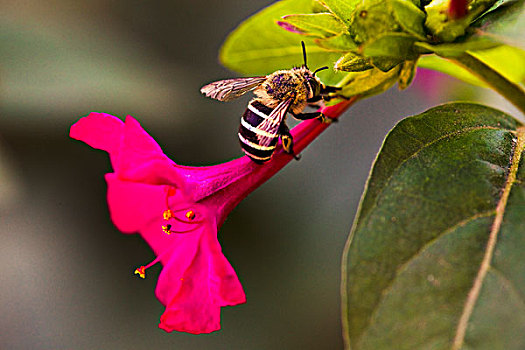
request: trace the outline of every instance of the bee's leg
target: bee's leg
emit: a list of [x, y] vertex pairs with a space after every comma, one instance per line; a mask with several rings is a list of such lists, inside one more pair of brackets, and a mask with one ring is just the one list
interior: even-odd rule
[[307, 103], [315, 103], [319, 101], [323, 98], [321, 95], [318, 95], [314, 97], [307, 100]]
[[295, 154], [293, 150], [293, 138], [291, 134], [289, 129], [285, 123], [282, 123], [280, 127], [280, 136], [284, 151], [289, 154], [293, 155], [294, 159], [299, 160], [300, 156]]
[[306, 120], [310, 119], [319, 118], [322, 116], [322, 113], [320, 112], [299, 113], [295, 113], [291, 112], [292, 115], [297, 119], [302, 120]]
[[325, 123], [329, 124], [333, 122], [337, 122], [339, 120], [336, 118], [334, 118], [327, 116], [320, 112], [312, 112], [310, 113], [297, 113], [299, 114], [292, 113], [293, 116], [297, 119], [301, 120], [305, 120], [317, 118], [323, 123]]
[[324, 101], [330, 101], [331, 99], [338, 98], [346, 100], [349, 100], [349, 98], [345, 96], [336, 94], [334, 95], [326, 95], [322, 97]]
[[339, 87], [329, 86], [324, 86], [324, 84], [321, 88], [320, 96], [321, 95], [323, 100], [326, 101], [330, 101], [331, 99], [338, 98], [346, 100], [350, 99], [349, 98], [339, 94], [337, 92], [341, 90], [343, 88]]
[[322, 85], [321, 88], [321, 92], [320, 90], [321, 95], [325, 95], [330, 93], [334, 93], [341, 90], [343, 88], [339, 87], [331, 86]]

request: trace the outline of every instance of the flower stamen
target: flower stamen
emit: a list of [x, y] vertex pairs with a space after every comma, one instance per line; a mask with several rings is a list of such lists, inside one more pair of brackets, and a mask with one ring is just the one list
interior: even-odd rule
[[[169, 197], [173, 196], [176, 192], [175, 188], [169, 186], [167, 189], [166, 194], [166, 208], [167, 208], [163, 213], [163, 219], [167, 221], [168, 220], [174, 217], [174, 213], [169, 208]], [[168, 235], [172, 233], [171, 228], [172, 226], [169, 224], [161, 226], [164, 233], [168, 234]]]
[[161, 258], [170, 252], [172, 247], [168, 247], [165, 251], [160, 254], [152, 261], [148, 264], [144, 266], [140, 266], [140, 267], [136, 269], [134, 273], [140, 275], [138, 276], [144, 279], [145, 279], [146, 275], [146, 269], [150, 268], [161, 260]]
[[141, 278], [145, 279], [145, 266], [141, 266], [135, 270], [135, 274], [138, 274]]
[[187, 219], [191, 221], [194, 220], [196, 215], [194, 211], [193, 210], [189, 210], [185, 215]]
[[162, 226], [162, 228], [163, 232], [169, 235], [170, 234], [172, 233], [171, 229], [172, 225], [168, 224], [164, 226]]
[[164, 220], [169, 220], [169, 219], [174, 217], [174, 213], [169, 209], [168, 209], [163, 212], [163, 216]]

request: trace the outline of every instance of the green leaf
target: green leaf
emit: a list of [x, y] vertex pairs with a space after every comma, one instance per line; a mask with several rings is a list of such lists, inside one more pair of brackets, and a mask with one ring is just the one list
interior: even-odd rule
[[450, 19], [447, 14], [447, 10], [449, 5], [449, 0], [434, 0], [424, 7], [427, 14], [425, 22], [425, 26], [429, 32], [439, 40], [439, 42], [453, 42], [458, 37], [462, 36], [472, 20], [470, 16], [466, 16], [462, 18], [455, 20]]
[[434, 52], [441, 56], [448, 57], [458, 56], [467, 51], [474, 50], [483, 50], [496, 47], [505, 43], [524, 48], [523, 31], [525, 23], [525, 16], [521, 15], [521, 21], [519, 15], [523, 13], [520, 8], [523, 8], [523, 0], [519, 1], [499, 1], [481, 17], [465, 29], [465, 35], [455, 39], [453, 43], [436, 44], [432, 44], [424, 42], [416, 43], [416, 45], [429, 51]]
[[441, 72], [447, 74], [463, 81], [470, 84], [477, 86], [484, 87], [488, 87], [485, 83], [469, 72], [460, 66], [447, 59], [440, 57], [436, 55], [425, 55], [420, 57], [418, 61], [418, 67], [429, 69]]
[[394, 15], [403, 31], [412, 35], [422, 40], [426, 40], [426, 35], [423, 24], [425, 20], [425, 13], [415, 4], [409, 1], [403, 0], [391, 0], [386, 3], [391, 7], [391, 8]]
[[525, 0], [500, 0], [482, 16], [475, 21], [472, 26], [485, 35], [489, 35], [493, 38], [509, 45], [525, 49], [525, 37], [523, 34], [525, 26]]
[[404, 33], [409, 34], [415, 38], [422, 40], [426, 38], [423, 26], [425, 15], [420, 9], [409, 1], [391, 0], [366, 0], [361, 2], [357, 5], [353, 14], [352, 21], [349, 29], [351, 33], [355, 35], [355, 41], [359, 43], [365, 43], [380, 36], [387, 35], [393, 33]]
[[335, 15], [349, 27], [351, 23], [351, 17], [352, 13], [355, 9], [356, 5], [361, 1], [359, 0], [318, 0], [322, 5]]
[[475, 51], [485, 50], [497, 47], [501, 45], [500, 43], [495, 41], [488, 37], [484, 36], [478, 36], [470, 40], [463, 42], [459, 42], [433, 45], [425, 42], [416, 42], [414, 45], [419, 48], [423, 49], [427, 51], [433, 52], [443, 57], [453, 57], [458, 56], [462, 54], [467, 51], [477, 50]]
[[367, 97], [384, 92], [396, 83], [399, 77], [400, 65], [386, 72], [383, 71], [377, 68], [369, 69], [362, 72], [352, 73], [348, 73], [348, 75], [345, 79], [345, 83], [343, 84], [343, 88], [340, 92], [341, 95], [349, 97], [359, 95], [362, 97]]
[[348, 53], [340, 58], [335, 65], [335, 69], [350, 72], [359, 72], [374, 68], [374, 66], [370, 63], [370, 59], [361, 57], [356, 55], [352, 53]]
[[[301, 44], [301, 40], [305, 41], [308, 59], [308, 66], [314, 69], [325, 65], [332, 66], [341, 54], [326, 51], [315, 44], [312, 38], [304, 36], [300, 37], [296, 34], [286, 31], [278, 26], [276, 22], [286, 15], [301, 13], [309, 13], [312, 9], [312, 4], [310, 0], [288, 0], [278, 2], [262, 10], [246, 20], [228, 36], [220, 51], [220, 60], [228, 68], [246, 75], [265, 75], [280, 69], [288, 69], [294, 66], [300, 66], [303, 62]], [[344, 77], [345, 73], [338, 73], [330, 69], [318, 73], [318, 75], [325, 84], [334, 85]]]
[[371, 39], [386, 33], [395, 32], [399, 27], [391, 13], [383, 1], [375, 0], [371, 1], [364, 1], [358, 4], [353, 15], [351, 24], [349, 29], [355, 37], [355, 41], [359, 43], [364, 43]]
[[415, 61], [404, 61], [401, 68], [399, 75], [399, 79], [398, 84], [399, 89], [402, 90], [406, 89], [411, 83], [415, 75], [416, 69], [416, 63], [418, 63], [414, 60]]
[[480, 105], [464, 103], [453, 103], [434, 108], [422, 114], [404, 119], [389, 133], [375, 162], [345, 249], [343, 261], [343, 322], [346, 345], [353, 350], [377, 349], [525, 349], [525, 198], [525, 127], [505, 113]]
[[469, 53], [482, 61], [493, 69], [497, 71], [509, 80], [516, 83], [525, 82], [525, 51], [518, 48], [505, 45], [500, 45], [502, 46], [487, 50], [472, 51]]
[[321, 38], [326, 38], [347, 32], [347, 28], [335, 15], [328, 13], [318, 13], [314, 14], [295, 14], [283, 16], [283, 22], [293, 27], [294, 29], [302, 34], [315, 36]]
[[329, 51], [344, 52], [352, 51], [354, 52], [358, 50], [358, 47], [353, 40], [350, 35], [346, 34], [342, 34], [334, 36], [327, 38], [319, 39], [315, 39], [315, 43], [319, 46]]
[[466, 52], [460, 56], [453, 58], [453, 61], [475, 75], [481, 80], [485, 82], [489, 87], [504, 97], [523, 113], [525, 113], [525, 91], [521, 85], [514, 83], [480, 59], [474, 55], [468, 52]]
[[441, 42], [447, 43], [452, 42], [457, 38], [463, 36], [470, 25], [479, 15], [484, 13], [494, 5], [498, 0], [474, 0], [470, 1], [467, 15], [458, 19], [451, 19], [447, 13], [449, 5], [449, 0], [434, 0], [424, 7], [427, 14], [425, 25], [429, 32]]
[[370, 60], [374, 66], [384, 72], [388, 72], [389, 71], [400, 64], [402, 61], [402, 59], [390, 57], [372, 57]]
[[396, 58], [400, 60], [414, 59], [418, 55], [415, 51], [413, 46], [416, 39], [411, 35], [403, 33], [386, 33], [388, 34], [383, 34], [369, 41], [362, 46], [363, 54], [367, 57], [387, 57]]
[[[517, 48], [505, 45], [502, 45], [492, 49], [475, 51], [469, 51], [469, 53], [478, 58], [493, 69], [501, 74], [510, 81], [516, 83], [520, 83], [525, 81], [525, 51], [521, 50]], [[449, 60], [433, 55], [426, 55], [421, 57], [418, 63], [419, 67], [436, 70], [455, 77], [466, 82], [474, 85], [486, 87], [486, 84], [463, 68]]]

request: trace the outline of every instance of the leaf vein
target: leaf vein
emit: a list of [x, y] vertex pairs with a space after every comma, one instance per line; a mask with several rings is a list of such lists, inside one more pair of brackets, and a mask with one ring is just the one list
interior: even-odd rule
[[495, 214], [495, 210], [491, 210], [473, 215], [460, 221], [454, 225], [439, 233], [434, 238], [430, 240], [419, 249], [416, 251], [404, 262], [396, 269], [395, 276], [381, 292], [381, 296], [378, 300], [369, 319], [369, 321], [361, 338], [362, 340], [366, 332], [374, 322], [380, 309], [386, 298], [392, 289], [397, 277], [405, 271], [406, 271], [411, 262], [415, 260], [419, 255], [430, 248], [442, 238], [454, 232], [459, 228], [475, 220], [482, 218], [489, 217]]
[[452, 350], [458, 350], [462, 347], [466, 333], [467, 326], [479, 296], [482, 285], [490, 266], [498, 236], [501, 226], [507, 202], [512, 186], [515, 182], [519, 164], [525, 145], [525, 126], [517, 129], [517, 139], [511, 160], [510, 169], [503, 192], [496, 208], [496, 216], [492, 226], [487, 245], [485, 254], [482, 261], [477, 275], [473, 285], [469, 293], [456, 329], [456, 334], [452, 346]]

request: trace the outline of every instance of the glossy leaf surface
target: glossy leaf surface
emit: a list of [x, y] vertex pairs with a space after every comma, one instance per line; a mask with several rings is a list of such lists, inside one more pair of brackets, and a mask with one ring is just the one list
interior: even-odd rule
[[[491, 49], [476, 51], [469, 51], [470, 53], [501, 74], [511, 82], [518, 83], [525, 81], [525, 51], [518, 48], [502, 45]], [[466, 70], [452, 61], [433, 55], [423, 55], [418, 62], [418, 66], [443, 72], [471, 84], [482, 86], [486, 85]]]
[[525, 50], [525, 36], [522, 34], [525, 27], [525, 0], [499, 0], [485, 13], [473, 23], [473, 27], [477, 28], [484, 34], [508, 44]]
[[331, 12], [343, 21], [348, 26], [350, 26], [352, 22], [351, 16], [356, 7], [360, 2], [359, 0], [319, 0], [320, 3]]
[[346, 26], [334, 15], [330, 13], [316, 13], [314, 14], [297, 14], [287, 15], [282, 18], [282, 21], [292, 26], [294, 30], [301, 34], [310, 35], [322, 38], [326, 38], [347, 32]]
[[343, 262], [343, 322], [347, 345], [353, 349], [525, 349], [525, 201], [525, 128], [514, 119], [500, 111], [474, 104], [456, 103], [436, 107], [422, 114], [402, 120], [388, 135], [372, 169], [345, 251]]
[[[341, 53], [329, 52], [315, 44], [312, 37], [302, 36], [285, 30], [276, 23], [286, 15], [311, 13], [313, 9], [311, 0], [290, 0], [278, 2], [262, 10], [245, 21], [234, 31], [229, 36], [221, 49], [220, 58], [223, 64], [228, 68], [246, 75], [265, 75], [280, 69], [289, 69], [294, 66], [299, 66], [303, 64], [301, 41], [305, 41], [308, 59], [308, 65], [312, 70], [326, 65], [332, 67], [337, 59], [341, 57]], [[322, 71], [318, 75], [324, 83], [332, 85], [341, 80], [345, 73], [338, 73], [330, 69]]]

